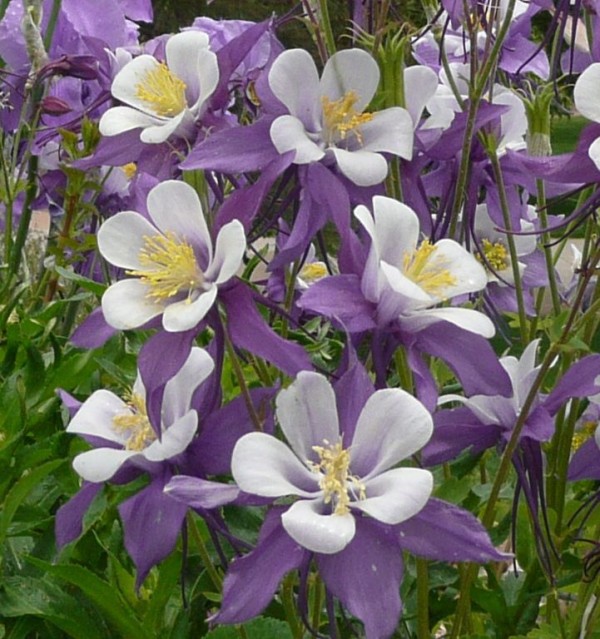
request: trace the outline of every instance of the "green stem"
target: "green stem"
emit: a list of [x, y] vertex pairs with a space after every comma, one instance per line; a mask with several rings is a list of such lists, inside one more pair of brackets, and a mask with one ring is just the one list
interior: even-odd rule
[[422, 558], [416, 558], [416, 565], [417, 591], [417, 635], [418, 639], [430, 639], [429, 600], [429, 591], [428, 564], [427, 560]]
[[331, 24], [328, 7], [328, 0], [319, 0], [319, 18], [321, 27], [323, 32], [328, 55], [331, 56], [336, 50], [335, 40]]
[[303, 635], [303, 630], [296, 611], [296, 605], [294, 597], [294, 574], [289, 574], [284, 579], [282, 589], [282, 601], [287, 622], [289, 626], [294, 639], [302, 639]]
[[209, 553], [195, 521], [193, 514], [188, 512], [187, 520], [189, 529], [203, 564], [215, 588], [220, 592], [222, 585], [222, 579], [218, 572], [214, 566]]

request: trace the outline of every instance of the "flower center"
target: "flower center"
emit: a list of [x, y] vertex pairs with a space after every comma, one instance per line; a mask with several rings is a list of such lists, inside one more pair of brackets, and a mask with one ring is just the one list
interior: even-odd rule
[[418, 285], [429, 294], [441, 297], [445, 288], [450, 287], [456, 284], [456, 279], [446, 267], [446, 261], [434, 255], [438, 248], [431, 244], [428, 240], [424, 240], [414, 252], [404, 254], [403, 266], [404, 274], [412, 281]]
[[350, 454], [349, 449], [343, 449], [341, 442], [331, 444], [325, 440], [325, 446], [313, 446], [312, 449], [319, 455], [319, 463], [310, 463], [313, 471], [323, 473], [318, 485], [324, 491], [324, 504], [332, 503], [334, 515], [344, 515], [349, 513], [350, 496], [348, 492], [348, 481], [355, 489], [359, 500], [366, 498], [365, 488], [358, 478], [349, 474]]
[[135, 85], [136, 97], [142, 101], [158, 116], [172, 117], [182, 112], [186, 106], [185, 91], [186, 85], [181, 79], [171, 72], [163, 61], [151, 70], [147, 71], [139, 83]]
[[594, 421], [586, 421], [583, 425], [580, 430], [574, 433], [572, 440], [571, 448], [572, 452], [577, 451], [587, 440], [593, 436], [598, 425], [598, 422]]
[[353, 133], [356, 137], [359, 143], [363, 143], [361, 132], [358, 130], [361, 125], [373, 120], [373, 113], [361, 113], [357, 112], [354, 106], [358, 100], [358, 95], [353, 91], [349, 91], [337, 100], [332, 101], [326, 96], [322, 96], [322, 108], [324, 120], [324, 126], [327, 132], [327, 142], [332, 143], [336, 137], [344, 141], [349, 133]]
[[137, 165], [133, 162], [131, 162], [121, 166], [121, 168], [127, 180], [131, 181], [135, 177], [137, 170]]
[[162, 235], [144, 236], [144, 245], [138, 255], [140, 262], [145, 268], [138, 270], [127, 271], [128, 275], [138, 277], [149, 287], [148, 297], [158, 301], [164, 300], [175, 296], [184, 291], [188, 292], [188, 301], [191, 301], [191, 292], [204, 283], [204, 276], [198, 265], [192, 246], [184, 241], [179, 240], [173, 232], [169, 231]]
[[507, 248], [503, 243], [498, 241], [493, 243], [485, 237], [481, 242], [482, 254], [477, 255], [477, 259], [485, 266], [486, 266], [495, 272], [502, 271], [509, 267], [509, 261]]
[[300, 277], [307, 283], [313, 283], [319, 280], [328, 275], [327, 266], [322, 262], [312, 262], [303, 266], [299, 273], [299, 277]]
[[156, 434], [149, 421], [146, 410], [145, 401], [139, 394], [133, 393], [129, 393], [126, 399], [129, 411], [113, 417], [113, 427], [116, 432], [129, 434], [125, 446], [127, 450], [141, 451], [148, 447], [152, 442], [156, 440]]

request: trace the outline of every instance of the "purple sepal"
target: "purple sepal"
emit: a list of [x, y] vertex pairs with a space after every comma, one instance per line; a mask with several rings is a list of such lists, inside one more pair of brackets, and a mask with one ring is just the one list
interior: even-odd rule
[[195, 146], [179, 167], [185, 170], [202, 169], [231, 173], [240, 173], [261, 170], [280, 155], [272, 144], [269, 132], [273, 119], [269, 117], [264, 117], [253, 124], [246, 126], [239, 126], [215, 132], [207, 137], [204, 141]]
[[319, 570], [328, 590], [341, 601], [348, 611], [363, 622], [367, 639], [384, 639], [391, 637], [397, 625], [402, 609], [402, 604], [399, 593], [403, 572], [402, 554], [394, 531], [392, 527], [382, 525], [371, 519], [361, 518], [357, 523], [355, 536], [345, 549], [333, 555], [315, 555]]
[[440, 321], [418, 332], [416, 339], [416, 343], [419, 349], [444, 361], [455, 373], [462, 385], [465, 395], [469, 396], [481, 394], [486, 395], [494, 395], [509, 396], [513, 393], [510, 378], [500, 363], [490, 344], [485, 338], [447, 322]]
[[368, 399], [375, 391], [373, 384], [364, 367], [354, 354], [350, 367], [339, 379], [334, 385], [340, 428], [343, 438], [344, 446], [349, 446], [352, 441], [359, 416]]
[[136, 160], [142, 152], [144, 145], [140, 140], [140, 132], [138, 128], [115, 136], [103, 136], [92, 155], [72, 162], [74, 167], [81, 170], [89, 170], [103, 165], [110, 166], [122, 166]]
[[506, 561], [511, 559], [512, 555], [499, 552], [493, 546], [486, 530], [476, 517], [464, 509], [444, 501], [432, 498], [418, 514], [393, 528], [399, 536], [397, 540], [401, 547], [418, 556], [438, 561], [455, 562], [464, 561], [480, 563], [491, 561]]
[[90, 349], [98, 348], [104, 345], [118, 331], [105, 322], [101, 307], [98, 307], [91, 312], [76, 329], [70, 339], [71, 344], [79, 348]]
[[414, 340], [410, 339], [405, 344], [408, 362], [415, 384], [417, 398], [421, 401], [430, 413], [434, 413], [437, 405], [438, 393], [437, 383], [428, 365], [424, 360], [419, 350], [414, 347]]
[[502, 435], [502, 427], [495, 425], [484, 425], [478, 419], [467, 407], [459, 407], [451, 410], [440, 410], [434, 414], [434, 429], [433, 436], [422, 451], [422, 460], [425, 466], [431, 466], [446, 462], [455, 458], [464, 451], [469, 450], [471, 454], [477, 454], [495, 445], [500, 439]]
[[149, 419], [156, 431], [160, 433], [162, 401], [165, 385], [182, 367], [189, 355], [196, 333], [195, 329], [186, 332], [172, 333], [161, 331], [152, 336], [144, 345], [140, 351], [138, 359], [138, 366], [143, 383], [146, 390], [146, 406]]
[[262, 528], [256, 548], [246, 556], [233, 560], [223, 582], [223, 596], [221, 610], [209, 620], [212, 622], [226, 624], [241, 623], [260, 614], [271, 601], [282, 578], [289, 572], [299, 567], [309, 553], [295, 542], [284, 530], [280, 521], [281, 509], [274, 509], [267, 516]]
[[308, 355], [301, 346], [284, 339], [272, 330], [255, 306], [251, 290], [241, 282], [237, 283], [222, 294], [222, 302], [226, 306], [228, 328], [232, 342], [236, 346], [244, 349], [270, 362], [289, 376], [295, 376], [300, 370], [311, 370], [312, 366]]
[[339, 322], [347, 332], [354, 333], [372, 329], [376, 327], [375, 316], [376, 309], [375, 305], [365, 299], [361, 291], [359, 276], [352, 274], [327, 277], [311, 285], [302, 295], [297, 303], [299, 307]]
[[[543, 405], [540, 405], [531, 411], [527, 418], [525, 425], [521, 433], [521, 437], [526, 437], [535, 441], [542, 442], [549, 441], [554, 434], [555, 430], [554, 420]], [[504, 432], [504, 437], [507, 442], [510, 438], [512, 429]], [[518, 418], [515, 415], [515, 420]]]
[[596, 354], [585, 357], [578, 362], [572, 365], [559, 381], [546, 399], [543, 404], [546, 410], [551, 414], [555, 414], [568, 399], [573, 398], [586, 398], [600, 393], [600, 355]]
[[[190, 474], [219, 475], [225, 475], [231, 473], [231, 458], [234, 447], [240, 437], [254, 431], [254, 425], [248, 412], [244, 397], [239, 396], [225, 406], [209, 415], [202, 422], [200, 435], [193, 441], [185, 454], [182, 470]], [[257, 388], [249, 391], [257, 414], [263, 421], [263, 431], [272, 434], [274, 427], [272, 401], [279, 388]]]
[[82, 487], [69, 501], [59, 508], [56, 514], [55, 525], [55, 533], [56, 543], [58, 550], [62, 549], [65, 545], [78, 538], [82, 534], [84, 516], [98, 492], [102, 489], [104, 484], [98, 483], [84, 482]]
[[571, 460], [568, 471], [568, 480], [573, 481], [587, 479], [600, 480], [600, 451], [594, 437], [588, 440], [576, 451]]
[[166, 557], [173, 550], [182, 527], [187, 510], [185, 505], [163, 493], [165, 481], [161, 478], [153, 481], [144, 489], [121, 504], [118, 509], [123, 523], [125, 547], [135, 564], [137, 569], [136, 582], [136, 588], [138, 589], [151, 569]]
[[188, 507], [208, 510], [228, 504], [234, 501], [238, 496], [240, 492], [236, 485], [228, 484], [224, 484], [185, 475], [179, 475], [174, 477], [165, 485], [164, 492], [169, 496], [182, 503], [186, 504]]
[[81, 402], [65, 391], [61, 389], [57, 389], [56, 392], [63, 405], [67, 408], [70, 418], [73, 418], [83, 403]]

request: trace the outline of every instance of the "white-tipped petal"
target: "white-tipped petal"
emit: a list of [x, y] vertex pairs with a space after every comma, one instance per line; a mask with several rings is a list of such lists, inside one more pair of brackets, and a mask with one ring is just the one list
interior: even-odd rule
[[102, 389], [96, 391], [84, 402], [68, 425], [67, 432], [82, 435], [89, 435], [121, 444], [125, 444], [127, 438], [113, 428], [113, 421], [114, 417], [130, 412], [129, 408], [119, 397], [107, 390]]
[[373, 186], [382, 182], [386, 178], [388, 171], [388, 166], [387, 162], [383, 156], [377, 153], [363, 150], [349, 151], [335, 147], [331, 147], [327, 150], [334, 155], [339, 169], [348, 179], [358, 186]]
[[216, 240], [214, 255], [213, 259], [205, 273], [206, 279], [218, 285], [226, 282], [234, 276], [241, 266], [246, 247], [246, 238], [243, 226], [239, 220], [233, 220], [221, 228]]
[[106, 448], [97, 448], [77, 455], [73, 461], [73, 468], [84, 480], [97, 483], [109, 480], [127, 460], [140, 455], [136, 451]]
[[109, 109], [102, 115], [99, 124], [100, 133], [105, 136], [110, 137], [138, 128], [161, 125], [163, 121], [157, 117], [127, 106], [118, 106]]
[[337, 52], [331, 56], [325, 65], [320, 82], [320, 93], [333, 101], [337, 100], [345, 96], [350, 91], [354, 92], [358, 98], [354, 106], [357, 112], [362, 112], [374, 96], [378, 86], [380, 77], [379, 66], [372, 56], [360, 49], [348, 49]]
[[412, 158], [414, 137], [412, 119], [408, 111], [399, 107], [393, 107], [373, 114], [372, 120], [361, 125], [360, 130], [363, 142], [360, 148], [365, 151], [380, 152], [387, 152], [408, 160]]
[[151, 223], [138, 213], [131, 211], [125, 211], [116, 214], [103, 223], [98, 232], [97, 237], [98, 247], [102, 256], [113, 265], [123, 269], [139, 270], [144, 268], [139, 259], [140, 251], [144, 248], [145, 242], [144, 238], [158, 235], [157, 229]]
[[299, 164], [304, 164], [318, 161], [326, 155], [323, 150], [309, 137], [303, 124], [298, 118], [290, 115], [282, 115], [273, 121], [270, 130], [271, 141], [280, 154], [290, 151], [295, 151], [294, 163]]
[[214, 304], [218, 291], [217, 286], [213, 284], [205, 291], [192, 301], [186, 299], [168, 304], [164, 309], [162, 324], [165, 330], [169, 332], [182, 332], [194, 328], [203, 319]]
[[600, 76], [600, 63], [592, 63], [579, 77], [574, 88], [574, 97], [575, 105], [580, 114], [589, 119], [596, 122], [600, 122], [600, 102], [599, 98]]
[[102, 312], [107, 323], [114, 328], [121, 330], [128, 330], [138, 328], [153, 318], [163, 313], [164, 305], [152, 301], [148, 296], [148, 287], [136, 278], [122, 280], [111, 285], [104, 293], [102, 299]]
[[162, 432], [161, 440], [154, 440], [143, 452], [143, 456], [150, 461], [157, 462], [169, 459], [183, 452], [189, 445], [193, 439], [197, 430], [198, 422], [198, 417], [195, 410], [191, 410]]
[[282, 524], [287, 533], [301, 546], [314, 552], [325, 554], [332, 554], [342, 551], [355, 536], [355, 519], [350, 513], [344, 515], [326, 514], [321, 513], [323, 505], [321, 499], [308, 501], [301, 500], [293, 504], [281, 517]]
[[417, 332], [439, 321], [447, 321], [463, 329], [489, 339], [495, 335], [495, 328], [493, 322], [484, 314], [476, 310], [451, 307], [425, 309], [408, 316], [400, 317], [401, 327], [409, 332]]

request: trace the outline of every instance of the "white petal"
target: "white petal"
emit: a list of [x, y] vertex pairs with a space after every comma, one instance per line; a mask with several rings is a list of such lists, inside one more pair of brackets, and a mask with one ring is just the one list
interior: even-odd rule
[[414, 137], [412, 120], [408, 111], [399, 107], [394, 107], [373, 114], [372, 120], [360, 126], [360, 130], [363, 140], [362, 151], [387, 152], [405, 159], [412, 159]]
[[155, 115], [153, 111], [144, 100], [140, 99], [137, 94], [138, 90], [138, 85], [146, 78], [147, 74], [157, 70], [160, 66], [159, 61], [151, 55], [143, 54], [133, 59], [121, 69], [114, 79], [111, 88], [112, 95], [117, 99], [141, 111], [150, 115]]
[[352, 472], [363, 479], [379, 474], [421, 449], [430, 438], [433, 431], [433, 421], [430, 414], [418, 400], [403, 390], [399, 389], [384, 389], [376, 392], [369, 398], [359, 416], [350, 450]]
[[574, 97], [575, 105], [580, 114], [589, 119], [596, 122], [600, 122], [600, 63], [594, 63], [589, 66], [578, 78], [574, 88]]
[[193, 187], [184, 182], [173, 180], [168, 180], [158, 184], [148, 193], [147, 202], [149, 216], [159, 229], [164, 233], [168, 231], [174, 232], [178, 238], [207, 251], [208, 259], [212, 259], [212, 243], [199, 197]]
[[107, 323], [114, 328], [121, 330], [128, 330], [138, 328], [153, 318], [163, 313], [164, 306], [151, 300], [147, 297], [148, 287], [136, 278], [122, 280], [111, 285], [104, 293], [102, 299], [102, 312]]
[[388, 169], [388, 164], [384, 157], [380, 154], [369, 151], [358, 150], [352, 151], [332, 147], [328, 150], [334, 155], [340, 171], [350, 180], [358, 186], [372, 186], [381, 183], [387, 175]]
[[70, 433], [85, 435], [90, 435], [121, 444], [125, 443], [127, 438], [117, 432], [113, 427], [113, 418], [129, 411], [127, 404], [111, 392], [103, 389], [96, 391], [84, 402], [70, 422], [66, 430]]
[[333, 101], [341, 98], [351, 91], [355, 93], [358, 99], [354, 106], [355, 110], [360, 113], [364, 110], [374, 96], [378, 86], [380, 77], [379, 66], [372, 56], [360, 49], [349, 49], [337, 52], [329, 58], [322, 73], [320, 89], [321, 95], [326, 96]]
[[97, 483], [109, 480], [127, 460], [139, 455], [137, 451], [105, 448], [98, 448], [83, 453], [75, 457], [73, 461], [73, 468], [84, 480]]
[[205, 52], [209, 53], [209, 39], [206, 33], [194, 30], [189, 30], [171, 36], [166, 43], [165, 52], [166, 63], [170, 71], [186, 84], [186, 95], [189, 104], [195, 103], [199, 96], [200, 82], [204, 80], [204, 76], [199, 73], [198, 62], [200, 55]]
[[246, 238], [243, 226], [239, 220], [233, 220], [221, 228], [216, 239], [215, 250], [213, 259], [205, 273], [206, 279], [218, 285], [226, 282], [233, 277], [241, 266], [246, 247]]
[[142, 453], [144, 457], [150, 461], [157, 462], [169, 459], [183, 452], [189, 445], [193, 439], [198, 427], [198, 416], [195, 410], [191, 410], [162, 432], [161, 440], [155, 440]]
[[130, 107], [124, 106], [118, 106], [110, 109], [102, 115], [99, 124], [99, 129], [101, 134], [108, 137], [138, 128], [143, 128], [151, 126], [159, 125], [164, 121], [159, 118]]
[[165, 307], [162, 321], [164, 329], [169, 332], [179, 332], [188, 330], [193, 328], [203, 319], [214, 304], [218, 290], [216, 285], [211, 285], [210, 288], [200, 294], [197, 298], [192, 301], [187, 299], [169, 304]]
[[160, 144], [167, 141], [171, 136], [177, 133], [179, 137], [187, 137], [191, 116], [187, 109], [173, 117], [164, 120], [159, 123], [145, 127], [140, 134], [140, 140], [147, 144]]
[[399, 269], [390, 265], [386, 261], [381, 261], [380, 268], [385, 277], [386, 282], [394, 293], [405, 300], [404, 306], [410, 305], [411, 308], [426, 307], [434, 305], [436, 302], [429, 294], [416, 283], [404, 275], [404, 273]]
[[315, 63], [309, 53], [302, 49], [292, 49], [281, 53], [273, 63], [268, 76], [269, 86], [274, 94], [288, 109], [290, 114], [296, 117], [312, 132], [318, 131], [320, 124], [321, 106], [319, 100], [319, 78]]
[[314, 372], [302, 371], [298, 375], [293, 383], [286, 389], [281, 391], [276, 398], [276, 410], [277, 418], [285, 436], [292, 449], [301, 460], [306, 461], [311, 460], [315, 461], [319, 458], [313, 450], [313, 446], [322, 446], [325, 441], [334, 444], [339, 441], [340, 435], [335, 395], [331, 385], [324, 376]]
[[190, 410], [192, 397], [196, 390], [214, 370], [214, 362], [211, 356], [204, 350], [197, 347], [193, 347], [188, 358], [180, 370], [166, 384], [164, 393], [162, 411], [162, 423], [167, 427]]
[[431, 68], [419, 65], [407, 67], [404, 71], [404, 85], [405, 105], [410, 114], [413, 121], [413, 125], [416, 129], [419, 123], [426, 104], [435, 94], [438, 84], [438, 76]]
[[293, 453], [285, 444], [274, 437], [263, 433], [250, 433], [240, 437], [233, 450], [231, 466], [233, 476], [240, 489], [247, 493], [267, 497], [280, 497], [288, 495], [311, 497], [320, 493], [318, 485], [318, 475], [310, 471]]
[[376, 236], [380, 259], [402, 270], [406, 254], [414, 251], [418, 243], [420, 225], [416, 213], [408, 206], [394, 199], [382, 196], [374, 196], [373, 201], [373, 206]]
[[323, 150], [309, 137], [301, 121], [296, 117], [289, 115], [283, 115], [274, 120], [270, 128], [270, 135], [272, 143], [280, 154], [290, 151], [295, 151], [294, 163], [299, 164], [304, 164], [319, 161], [325, 154]]
[[481, 263], [469, 252], [452, 239], [442, 239], [434, 245], [435, 249], [427, 263], [437, 270], [446, 270], [454, 278], [455, 283], [444, 288], [436, 297], [441, 301], [462, 294], [480, 291], [487, 286], [487, 274]]
[[197, 98], [193, 101], [193, 94], [190, 93], [190, 107], [198, 116], [198, 112], [202, 112], [203, 107], [212, 95], [218, 86], [220, 75], [217, 57], [212, 51], [204, 50], [199, 52], [197, 63], [197, 75], [200, 79], [200, 90]]
[[323, 506], [321, 499], [311, 501], [301, 500], [293, 504], [281, 517], [282, 524], [287, 533], [301, 546], [314, 552], [325, 554], [334, 554], [344, 549], [353, 538], [355, 534], [355, 520], [351, 513], [345, 515], [327, 514], [320, 514]]
[[415, 311], [412, 315], [400, 317], [401, 327], [409, 332], [417, 332], [441, 320], [449, 322], [463, 329], [480, 335], [488, 339], [494, 336], [495, 332], [495, 326], [488, 317], [482, 313], [475, 310], [451, 307], [445, 307]]
[[588, 154], [590, 158], [596, 167], [596, 168], [600, 169], [600, 138], [597, 138], [590, 146], [588, 150]]
[[139, 260], [139, 255], [145, 244], [144, 238], [158, 235], [157, 229], [140, 214], [132, 211], [124, 211], [115, 215], [102, 224], [97, 235], [98, 248], [105, 259], [115, 266], [126, 269], [137, 270], [144, 269]]
[[422, 510], [430, 497], [433, 487], [433, 476], [428, 470], [416, 468], [396, 468], [370, 480], [366, 485], [367, 499], [352, 502], [351, 507], [357, 509], [386, 524], [397, 524], [410, 518]]

